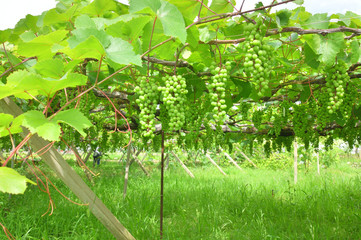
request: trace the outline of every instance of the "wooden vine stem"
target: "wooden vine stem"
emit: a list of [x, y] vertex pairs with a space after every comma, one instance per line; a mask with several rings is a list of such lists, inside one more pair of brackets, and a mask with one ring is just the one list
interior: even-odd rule
[[[54, 147], [51, 147], [47, 152], [43, 153], [40, 157], [73, 192], [83, 203], [88, 204], [89, 209], [94, 215], [113, 235], [116, 239], [125, 240], [135, 239], [123, 225], [118, 220], [82, 179], [69, 165]], [[4, 113], [10, 114], [16, 117], [23, 113], [21, 109], [9, 98], [0, 99], [0, 110]], [[29, 141], [30, 146], [36, 151], [40, 150], [50, 143], [34, 134]], [[27, 129], [23, 128], [22, 137], [26, 136], [29, 132]]]

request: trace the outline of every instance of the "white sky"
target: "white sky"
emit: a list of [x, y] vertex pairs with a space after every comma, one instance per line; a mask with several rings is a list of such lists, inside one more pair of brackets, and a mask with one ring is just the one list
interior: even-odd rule
[[[56, 4], [56, 0], [0, 0], [0, 30], [9, 28], [13, 28], [18, 21], [23, 18], [28, 14], [35, 15], [40, 15], [44, 11], [54, 8]], [[305, 0], [304, 6], [306, 7], [306, 10], [312, 13], [344, 13], [347, 11], [352, 11], [358, 14], [361, 14], [361, 0]], [[252, 9], [255, 3], [259, 2], [261, 0], [246, 0], [243, 9], [244, 10]], [[292, 4], [285, 4], [282, 8], [287, 5], [287, 8], [293, 8], [297, 5], [290, 3]], [[270, 0], [263, 0], [265, 5], [273, 1]], [[241, 2], [243, 0], [237, 0], [239, 6]], [[117, 0], [121, 2], [128, 0]]]

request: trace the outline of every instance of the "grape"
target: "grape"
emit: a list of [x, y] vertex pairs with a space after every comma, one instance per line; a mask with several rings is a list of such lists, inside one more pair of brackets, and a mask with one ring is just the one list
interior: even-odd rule
[[344, 90], [346, 86], [350, 79], [346, 71], [347, 67], [345, 63], [341, 61], [340, 60], [337, 64], [331, 67], [328, 67], [324, 69], [326, 76], [325, 81], [326, 79], [326, 88], [325, 90], [329, 93], [329, 97], [328, 108], [330, 113], [332, 113], [339, 109], [343, 102]]
[[[317, 116], [318, 128], [320, 129], [324, 128], [327, 124], [331, 122], [331, 115], [335, 114], [337, 111], [341, 111], [345, 118], [349, 118], [352, 108], [355, 93], [351, 86], [350, 79], [347, 73], [347, 68], [346, 64], [342, 61], [338, 61], [335, 65], [326, 67], [322, 71], [325, 75], [325, 79], [326, 83], [321, 90], [317, 92], [316, 96], [317, 100]], [[347, 94], [345, 94], [346, 86], [349, 85]]]
[[142, 131], [142, 136], [146, 138], [154, 138], [155, 124], [154, 120], [158, 102], [158, 88], [156, 82], [154, 78], [148, 78], [144, 76], [140, 78], [140, 85], [135, 88], [135, 92], [138, 96], [136, 102], [141, 110], [139, 117], [140, 127]]
[[227, 81], [229, 78], [227, 69], [230, 69], [231, 64], [232, 63], [228, 62], [225, 64], [225, 68], [216, 67], [212, 72], [213, 75], [210, 82], [207, 86], [207, 88], [209, 92], [211, 102], [213, 117], [214, 120], [219, 123], [224, 122], [224, 121], [226, 117], [226, 111], [225, 111], [227, 107], [225, 103], [225, 89]]
[[170, 131], [179, 131], [183, 126], [185, 122], [185, 110], [186, 96], [188, 92], [186, 88], [186, 79], [179, 75], [175, 75], [173, 76], [167, 76], [162, 79], [165, 83], [165, 87], [161, 87], [157, 88], [163, 93], [163, 103], [166, 109], [168, 117], [168, 126]]
[[255, 86], [255, 90], [258, 91], [258, 96], [261, 97], [264, 95], [269, 87], [269, 81], [270, 71], [272, 75], [274, 74], [269, 63], [272, 54], [270, 45], [269, 47], [264, 39], [266, 28], [259, 20], [256, 24], [250, 23], [247, 24], [246, 29], [251, 33], [246, 37], [245, 46], [246, 50], [244, 66], [246, 75], [250, 77], [254, 82]]

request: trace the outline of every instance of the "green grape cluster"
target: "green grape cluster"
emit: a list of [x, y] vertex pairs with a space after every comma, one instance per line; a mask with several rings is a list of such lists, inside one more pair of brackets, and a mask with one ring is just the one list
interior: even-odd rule
[[324, 93], [328, 95], [328, 104], [327, 109], [330, 115], [331, 114], [332, 114], [338, 110], [342, 105], [344, 100], [346, 84], [349, 82], [350, 78], [347, 73], [347, 67], [345, 63], [341, 61], [340, 61], [334, 66], [325, 68], [324, 71], [326, 75], [325, 81], [326, 81]]
[[188, 92], [186, 88], [186, 79], [179, 75], [175, 75], [173, 76], [169, 76], [161, 78], [165, 83], [165, 87], [159, 87], [158, 90], [162, 92], [163, 96], [163, 103], [167, 111], [168, 117], [168, 126], [170, 131], [176, 131], [180, 130], [183, 126], [185, 122], [185, 104], [187, 99], [186, 95]]
[[194, 135], [192, 134], [198, 135], [198, 133], [200, 130], [201, 126], [203, 122], [204, 112], [204, 107], [201, 101], [202, 101], [202, 99], [199, 101], [190, 103], [185, 107], [187, 108], [186, 113], [186, 122], [187, 130], [190, 131], [189, 135]]
[[329, 99], [328, 94], [325, 94], [324, 91], [320, 91], [315, 93], [315, 97], [317, 98], [317, 106], [316, 110], [317, 120], [317, 127], [318, 129], [322, 129], [329, 123], [331, 119], [331, 115], [329, 114], [328, 107], [329, 102], [328, 104]]
[[293, 124], [293, 129], [295, 133], [295, 136], [300, 137], [303, 141], [305, 143], [309, 141], [312, 136], [313, 131], [312, 130], [313, 122], [314, 120], [310, 112], [312, 112], [315, 107], [313, 104], [307, 103], [297, 105], [296, 103], [293, 107], [293, 120], [292, 118]]
[[264, 112], [261, 110], [256, 110], [252, 115], [252, 121], [254, 125], [257, 129], [260, 129], [262, 125], [263, 116]]
[[352, 82], [350, 81], [346, 87], [344, 96], [343, 100], [343, 104], [340, 106], [340, 110], [343, 115], [343, 116], [345, 119], [349, 119], [352, 113], [352, 110], [355, 103], [358, 102], [357, 99], [358, 92], [357, 89], [358, 89], [356, 85]]
[[255, 89], [260, 97], [265, 94], [269, 87], [269, 81], [272, 74], [274, 74], [272, 67], [270, 63], [272, 52], [271, 46], [267, 44], [264, 38], [267, 30], [265, 24], [264, 26], [259, 20], [256, 24], [248, 23], [245, 29], [250, 34], [246, 38], [245, 44], [246, 52], [244, 62], [245, 72], [247, 76], [251, 77], [255, 84]]
[[140, 127], [143, 132], [142, 135], [146, 138], [153, 138], [155, 129], [155, 114], [157, 109], [158, 99], [159, 94], [158, 89], [155, 78], [148, 78], [144, 76], [140, 78], [140, 85], [135, 88], [135, 92], [138, 96], [136, 101], [141, 111], [139, 117], [140, 123]]
[[227, 82], [229, 78], [228, 71], [230, 68], [231, 63], [227, 62], [225, 68], [216, 67], [212, 72], [213, 75], [210, 82], [207, 86], [208, 91], [209, 91], [212, 109], [213, 117], [216, 122], [222, 122], [225, 120], [226, 116], [226, 107], [227, 109], [225, 98], [225, 89]]
[[273, 131], [276, 137], [278, 137], [280, 134], [283, 127], [286, 126], [289, 116], [289, 112], [290, 104], [289, 102], [285, 100], [273, 111], [272, 110], [273, 127]]

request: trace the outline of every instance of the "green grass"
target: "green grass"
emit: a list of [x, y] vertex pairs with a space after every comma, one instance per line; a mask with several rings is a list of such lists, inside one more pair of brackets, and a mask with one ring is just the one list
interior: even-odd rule
[[[223, 168], [229, 176], [224, 176], [213, 167], [208, 165], [190, 169], [196, 177], [192, 179], [173, 162], [165, 175], [164, 239], [236, 239], [361, 239], [361, 171], [344, 164], [323, 170], [320, 177], [312, 169], [308, 173], [300, 172], [298, 185], [294, 186], [292, 170], [247, 169], [242, 172], [231, 166]], [[35, 186], [30, 186], [25, 194], [13, 196], [9, 199], [7, 194], [0, 194], [0, 221], [9, 229], [16, 239], [113, 239], [111, 235], [89, 212], [86, 207], [74, 205], [63, 198], [52, 188], [52, 195], [56, 208], [52, 216], [40, 216], [47, 211], [49, 198]], [[108, 162], [96, 169], [101, 173], [92, 188], [136, 239], [159, 239], [159, 210], [160, 174], [157, 166], [152, 166], [151, 177], [147, 178], [136, 166], [132, 164], [127, 196], [125, 200], [122, 199], [124, 171], [124, 166], [115, 162]], [[72, 193], [54, 176], [51, 178], [58, 188], [67, 196], [76, 199]], [[53, 174], [42, 165], [43, 170], [51, 176]], [[0, 240], [6, 236], [1, 231]]]

